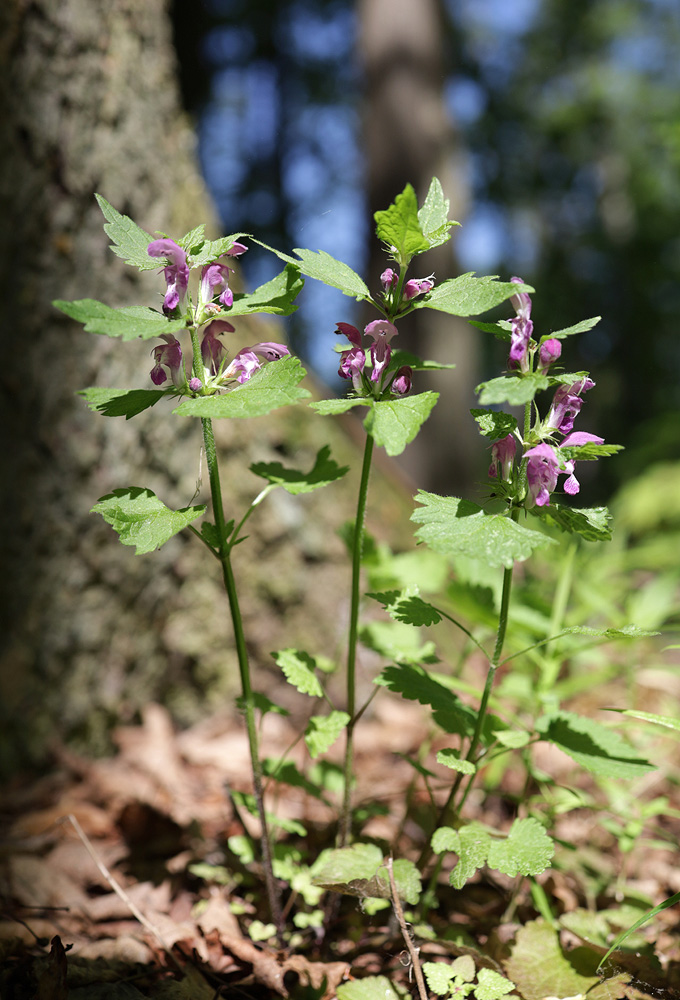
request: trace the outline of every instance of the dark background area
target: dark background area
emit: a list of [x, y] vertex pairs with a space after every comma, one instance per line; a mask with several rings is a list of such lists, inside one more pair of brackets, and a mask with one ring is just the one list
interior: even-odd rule
[[[651, 462], [677, 457], [680, 447], [678, 314], [680, 310], [680, 9], [670, 0], [526, 0], [511, 4], [485, 0], [412, 5], [378, 0], [311, 2], [304, 0], [204, 0], [202, 5], [174, 3], [174, 22], [184, 104], [196, 120], [202, 168], [226, 231], [254, 231], [277, 246], [322, 248], [353, 265], [375, 287], [379, 272], [368, 250], [371, 211], [388, 203], [374, 204], [374, 151], [372, 145], [375, 50], [386, 45], [379, 77], [408, 64], [410, 52], [389, 43], [396, 20], [417, 35], [425, 9], [433, 9], [442, 30], [429, 39], [439, 95], [453, 136], [447, 166], [453, 214], [464, 224], [453, 238], [452, 268], [521, 276], [535, 286], [534, 315], [537, 333], [564, 327], [593, 314], [604, 317], [596, 330], [566, 342], [566, 367], [591, 370], [598, 384], [577, 425], [626, 445], [627, 452], [614, 461], [596, 463], [589, 500], [603, 501], [619, 485]], [[361, 320], [349, 301], [309, 281], [298, 323], [292, 328], [296, 347], [334, 388], [333, 328], [337, 319]], [[383, 190], [391, 199], [410, 180], [422, 195], [422, 184], [398, 146]], [[495, 375], [505, 361], [499, 345], [478, 335], [477, 380]], [[264, 255], [252, 254], [243, 263], [249, 281], [259, 281], [273, 265]], [[410, 113], [415, 133], [430, 110], [423, 104]], [[412, 66], [415, 87], [422, 66]]]

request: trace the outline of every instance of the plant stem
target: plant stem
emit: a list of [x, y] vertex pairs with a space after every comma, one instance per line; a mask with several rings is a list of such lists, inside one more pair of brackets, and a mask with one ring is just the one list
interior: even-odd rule
[[241, 683], [251, 762], [254, 794], [261, 827], [261, 847], [263, 868], [271, 918], [280, 937], [283, 929], [280, 900], [273, 873], [270, 839], [264, 805], [262, 785], [262, 769], [260, 760], [254, 701], [250, 675], [249, 661], [242, 619], [230, 555], [230, 543], [227, 537], [216, 448], [211, 419], [204, 418], [202, 421], [214, 516], [219, 542], [219, 556], [222, 567], [224, 584], [228, 599], [234, 633]]
[[356, 659], [358, 639], [358, 621], [359, 615], [361, 562], [365, 530], [365, 514], [374, 442], [371, 435], [367, 433], [358, 497], [353, 539], [350, 617], [348, 636], [347, 667], [346, 685], [347, 689], [347, 712], [350, 718], [346, 731], [346, 742], [344, 762], [344, 791], [339, 830], [339, 846], [344, 846], [350, 838], [351, 830], [351, 794], [353, 771], [353, 732], [356, 721]]

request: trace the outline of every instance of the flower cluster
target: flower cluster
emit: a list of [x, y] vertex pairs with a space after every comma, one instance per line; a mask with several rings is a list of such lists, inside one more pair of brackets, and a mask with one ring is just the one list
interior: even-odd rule
[[[216, 319], [204, 326], [200, 346], [203, 369], [200, 377], [195, 373], [188, 379], [179, 340], [172, 334], [160, 335], [164, 343], [153, 348], [154, 366], [149, 375], [156, 386], [163, 385], [169, 378], [179, 391], [197, 392], [205, 388], [212, 390], [227, 388], [231, 382], [245, 383], [267, 362], [279, 359], [290, 353], [284, 345], [272, 342], [263, 342], [240, 349], [228, 365], [226, 348], [219, 338], [224, 332], [234, 332], [234, 326], [226, 320]], [[168, 237], [151, 242], [147, 251], [151, 257], [165, 258], [167, 263], [163, 270], [166, 283], [163, 311], [169, 316], [183, 307], [187, 297], [190, 270], [185, 251]], [[233, 293], [228, 284], [231, 268], [217, 260], [202, 267], [199, 288], [198, 305], [192, 314], [193, 326], [202, 327], [212, 315], [232, 306]], [[235, 242], [225, 255], [238, 256], [248, 248]]]
[[[412, 369], [408, 366], [401, 366], [398, 370], [390, 372], [389, 365], [392, 353], [390, 341], [398, 332], [396, 326], [385, 318], [370, 322], [365, 328], [364, 334], [373, 340], [366, 352], [362, 344], [362, 336], [359, 330], [351, 324], [342, 322], [338, 323], [336, 333], [346, 336], [352, 346], [350, 350], [342, 352], [338, 373], [342, 378], [351, 380], [357, 393], [364, 395], [380, 394], [389, 388], [391, 392], [401, 395], [408, 393], [411, 387]], [[370, 376], [366, 377], [365, 370], [368, 355], [370, 356], [371, 366]]]
[[[604, 439], [588, 432], [573, 432], [574, 421], [582, 406], [582, 395], [594, 386], [594, 382], [585, 375], [571, 383], [558, 385], [548, 415], [544, 421], [537, 421], [530, 438], [539, 442], [524, 451], [522, 458], [526, 469], [526, 507], [549, 505], [551, 493], [556, 489], [559, 475], [567, 475], [562, 487], [567, 494], [574, 495], [580, 491], [580, 485], [574, 473], [575, 463], [561, 454], [561, 449], [592, 444], [604, 444]], [[527, 293], [519, 292], [510, 299], [517, 313], [511, 322], [511, 339], [508, 368], [518, 370], [524, 375], [531, 374], [535, 358], [536, 372], [546, 375], [551, 365], [561, 356], [561, 343], [555, 338], [547, 338], [538, 345], [532, 340], [531, 299]], [[516, 431], [507, 435], [492, 445], [489, 476], [510, 483], [513, 477], [513, 465], [519, 443], [524, 444]], [[554, 440], [556, 434], [565, 435], [559, 444]], [[513, 277], [512, 282], [522, 283], [521, 278]]]

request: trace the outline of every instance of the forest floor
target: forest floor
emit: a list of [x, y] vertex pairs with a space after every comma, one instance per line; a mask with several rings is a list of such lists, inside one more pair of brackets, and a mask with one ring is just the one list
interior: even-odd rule
[[[213, 718], [177, 733], [164, 709], [150, 704], [140, 724], [115, 731], [116, 755], [94, 761], [57, 748], [51, 772], [30, 782], [23, 778], [4, 790], [0, 860], [0, 996], [5, 1000], [74, 1000], [156, 998], [333, 997], [339, 985], [385, 975], [396, 985], [392, 997], [415, 994], [406, 947], [389, 907], [369, 916], [356, 898], [328, 893], [319, 905], [326, 907], [326, 930], [298, 929], [289, 948], [253, 941], [252, 921], [269, 919], [258, 885], [226, 850], [227, 838], [244, 832], [229, 791], [250, 789], [247, 742], [240, 717]], [[516, 982], [515, 995], [530, 1000], [585, 997], [602, 1000], [680, 997], [680, 946], [677, 907], [662, 910], [632, 941], [631, 950], [618, 952], [605, 980], [593, 971], [611, 939], [637, 916], [680, 890], [677, 844], [680, 821], [672, 816], [678, 794], [663, 788], [672, 801], [650, 837], [647, 833], [632, 844], [614, 835], [591, 809], [573, 810], [558, 818], [554, 836], [570, 848], [571, 862], [550, 869], [532, 883], [483, 869], [459, 892], [448, 886], [447, 871], [439, 875], [440, 908], [428, 917], [437, 932], [416, 940], [421, 961], [447, 960], [466, 954]], [[429, 738], [425, 716], [416, 705], [389, 700], [357, 728], [355, 800], [384, 806], [368, 820], [361, 837], [415, 860], [422, 846], [422, 831], [411, 818], [419, 810], [412, 768], [400, 754], [413, 753]], [[278, 785], [268, 804], [274, 813], [305, 824], [312, 857], [335, 840], [335, 815], [327, 805], [297, 788]], [[505, 795], [488, 793], [468, 798], [465, 816], [505, 830], [511, 821]], [[284, 753], [296, 737], [288, 718], [267, 716], [264, 752], [273, 757]], [[283, 899], [289, 921], [297, 899], [286, 885]], [[545, 977], [561, 968], [552, 988]], [[551, 908], [538, 917], [541, 897]], [[568, 765], [553, 756], [553, 769]]]

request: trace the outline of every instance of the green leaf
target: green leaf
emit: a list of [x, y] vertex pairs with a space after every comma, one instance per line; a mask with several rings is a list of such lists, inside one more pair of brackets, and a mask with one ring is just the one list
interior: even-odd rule
[[554, 540], [543, 534], [528, 529], [502, 514], [488, 514], [473, 502], [419, 491], [415, 499], [424, 506], [413, 511], [411, 520], [422, 525], [416, 532], [416, 537], [435, 551], [445, 555], [463, 555], [481, 560], [489, 566], [511, 568], [515, 561], [525, 561], [535, 548], [543, 545], [556, 544]]
[[395, 370], [403, 366], [409, 366], [415, 371], [425, 371], [452, 370], [456, 368], [455, 364], [442, 363], [431, 360], [425, 360], [408, 351], [399, 349], [395, 349], [392, 353], [390, 363], [390, 371]]
[[[285, 717], [290, 715], [290, 711], [275, 703], [262, 693], [253, 691], [252, 696], [254, 706], [263, 716], [269, 713], [277, 714]], [[246, 707], [246, 703], [243, 696], [239, 696], [236, 700], [236, 704], [239, 711], [244, 712]]]
[[539, 821], [533, 818], [515, 819], [506, 839], [491, 839], [487, 861], [487, 865], [491, 868], [513, 877], [517, 875], [538, 875], [548, 867], [554, 855], [554, 844]]
[[348, 397], [350, 398], [327, 399], [310, 403], [310, 407], [321, 415], [336, 415], [345, 412], [358, 405], [367, 406], [371, 406], [372, 400], [362, 398]]
[[459, 773], [468, 775], [475, 774], [477, 769], [475, 765], [471, 761], [460, 758], [459, 752], [451, 748], [446, 748], [438, 751], [436, 758], [437, 762]]
[[364, 645], [387, 658], [393, 659], [400, 663], [415, 663], [436, 662], [435, 647], [432, 641], [421, 643], [419, 631], [411, 626], [397, 621], [388, 622], [380, 621], [373, 621], [363, 625], [360, 630], [360, 638]]
[[525, 1000], [543, 1000], [547, 997], [585, 997], [586, 992], [601, 981], [597, 976], [584, 976], [578, 973], [562, 950], [556, 930], [542, 919], [527, 924], [518, 931], [510, 956], [505, 962], [505, 969], [516, 985], [516, 989]]
[[322, 697], [323, 693], [320, 683], [315, 673], [316, 665], [315, 659], [306, 652], [291, 648], [270, 653], [277, 664], [281, 669], [287, 681], [301, 693], [307, 694], [313, 697]]
[[[422, 970], [428, 986], [431, 991], [439, 996], [446, 997], [449, 993], [455, 979], [462, 979], [453, 969], [451, 964], [440, 962], [425, 962], [422, 966]], [[472, 975], [471, 979], [474, 978], [474, 963], [469, 956], [464, 956], [472, 961]], [[466, 980], [462, 982], [470, 982], [470, 979]], [[459, 997], [466, 994], [459, 993]]]
[[609, 457], [617, 453], [622, 450], [624, 446], [612, 444], [598, 444], [591, 442], [582, 445], [577, 445], [564, 447], [559, 449], [560, 455], [566, 459], [571, 459], [583, 461], [591, 461], [603, 457]]
[[279, 783], [302, 789], [313, 797], [323, 801], [324, 797], [319, 788], [311, 782], [303, 775], [292, 761], [288, 760], [282, 762], [273, 758], [265, 758], [262, 762], [263, 774]]
[[530, 509], [530, 513], [549, 524], [553, 524], [565, 531], [579, 535], [588, 541], [610, 540], [612, 536], [611, 515], [607, 507], [585, 508], [572, 508], [555, 502], [551, 499], [550, 505], [543, 507], [536, 506]]
[[295, 495], [310, 492], [318, 488], [328, 485], [345, 475], [350, 467], [339, 467], [335, 461], [330, 458], [330, 446], [324, 446], [318, 451], [313, 468], [307, 473], [296, 470], [285, 469], [281, 463], [256, 463], [250, 466], [251, 471], [256, 475], [263, 477], [269, 482], [281, 486], [289, 493]]
[[537, 392], [548, 388], [549, 382], [547, 376], [537, 373], [523, 376], [502, 376], [476, 386], [475, 391], [479, 396], [479, 401], [483, 406], [507, 403], [516, 406], [524, 405], [532, 400]]
[[487, 968], [482, 968], [477, 975], [478, 983], [474, 990], [475, 1000], [500, 1000], [515, 988], [515, 984], [502, 975], [491, 969]]
[[[346, 848], [327, 850], [320, 855], [319, 862], [313, 866], [313, 883], [326, 889], [363, 898], [370, 897], [391, 899], [389, 875], [380, 848], [373, 844], [359, 843]], [[412, 905], [417, 905], [420, 892], [420, 878], [414, 863], [400, 858], [392, 863], [394, 878], [399, 897]]]
[[429, 415], [437, 401], [439, 394], [430, 390], [414, 396], [402, 396], [394, 399], [374, 402], [364, 421], [365, 430], [371, 434], [376, 444], [384, 447], [388, 456], [395, 456], [402, 453], [407, 444], [415, 438], [421, 426]]
[[492, 323], [475, 320], [469, 320], [470, 325], [484, 332], [488, 332], [493, 334], [495, 338], [508, 344], [511, 340], [511, 332], [512, 326], [510, 321], [505, 320], [501, 320], [496, 323]]
[[416, 194], [411, 184], [407, 184], [402, 193], [398, 195], [388, 209], [374, 213], [377, 237], [387, 245], [390, 252], [403, 268], [407, 266], [413, 256], [430, 248], [431, 243], [423, 234], [420, 224]]
[[315, 759], [321, 754], [327, 752], [350, 721], [350, 717], [346, 712], [333, 710], [326, 716], [312, 716], [307, 725], [304, 738], [311, 757]]
[[434, 287], [430, 293], [422, 299], [415, 299], [411, 301], [414, 308], [432, 308], [452, 315], [466, 317], [482, 313], [498, 305], [520, 291], [534, 292], [533, 288], [528, 285], [498, 281], [495, 276], [476, 277], [473, 271], [453, 279], [449, 279]]
[[243, 237], [249, 237], [249, 233], [238, 233], [223, 237], [215, 241], [203, 240], [202, 245], [197, 236], [192, 236], [205, 227], [201, 226], [194, 230], [183, 239], [188, 240], [189, 235], [193, 237], [192, 242], [178, 241], [188, 250], [194, 248], [191, 254], [190, 267], [203, 266], [216, 260], [223, 255], [237, 242]]
[[439, 854], [450, 851], [458, 851], [460, 847], [460, 839], [457, 831], [450, 827], [440, 827], [434, 831], [431, 840], [431, 845], [434, 853]]
[[214, 318], [230, 320], [232, 317], [260, 313], [264, 313], [285, 316], [291, 315], [299, 307], [293, 303], [305, 284], [300, 276], [298, 268], [293, 265], [288, 265], [279, 274], [269, 281], [255, 289], [252, 293], [244, 294], [235, 293], [233, 305], [223, 312], [216, 314]]
[[432, 707], [434, 721], [449, 733], [465, 736], [471, 736], [474, 730], [476, 719], [476, 712], [471, 708], [463, 704], [452, 691], [434, 679], [421, 667], [410, 664], [401, 664], [387, 666], [373, 682], [407, 698]]
[[294, 258], [254, 238], [253, 241], [276, 255], [281, 259], [293, 265], [303, 274], [338, 289], [345, 294], [358, 300], [372, 301], [370, 292], [363, 280], [355, 271], [346, 264], [334, 258], [324, 251], [314, 251], [306, 249], [296, 248], [292, 251], [299, 256]]
[[111, 417], [125, 416], [127, 420], [153, 405], [169, 393], [162, 390], [141, 390], [109, 389], [98, 387], [92, 387], [79, 391], [78, 395], [83, 396], [91, 410], [100, 411], [103, 415]]
[[72, 301], [54, 300], [53, 305], [71, 318], [84, 324], [85, 332], [112, 337], [120, 337], [124, 342], [139, 338], [146, 340], [186, 329], [187, 324], [185, 319], [168, 319], [161, 314], [148, 307], [128, 307], [115, 309], [95, 300], [85, 299]]
[[581, 321], [576, 324], [558, 331], [550, 333], [541, 338], [541, 343], [548, 339], [563, 339], [569, 336], [588, 331], [597, 325], [601, 319], [600, 315]]
[[445, 198], [441, 184], [437, 177], [433, 177], [425, 201], [417, 213], [419, 225], [424, 237], [428, 242], [430, 248], [445, 244], [450, 238], [449, 228], [460, 225], [454, 221], [449, 221], [448, 216], [450, 205], [449, 199]]
[[136, 546], [136, 554], [145, 554], [161, 546], [189, 524], [205, 513], [206, 506], [202, 505], [172, 510], [164, 505], [151, 490], [134, 487], [117, 489], [100, 499], [91, 511], [101, 514], [105, 521], [114, 528], [123, 544]]
[[182, 416], [221, 418], [243, 418], [260, 416], [282, 406], [293, 404], [310, 396], [309, 391], [298, 386], [307, 373], [297, 357], [287, 356], [279, 360], [269, 362], [253, 375], [251, 379], [222, 395], [196, 397], [185, 400], [172, 412]]
[[337, 988], [336, 993], [338, 1000], [404, 1000], [405, 992], [401, 991], [384, 976], [372, 976], [340, 984]]
[[599, 629], [587, 626], [571, 626], [564, 629], [562, 634], [576, 634], [611, 639], [632, 638], [634, 639], [652, 637], [661, 634], [657, 631], [646, 630], [634, 625], [628, 625], [621, 628], [613, 628]]
[[543, 738], [556, 745], [587, 770], [606, 777], [633, 780], [655, 769], [649, 762], [639, 757], [637, 751], [614, 731], [589, 718], [565, 711], [559, 711], [553, 715], [541, 717], [536, 723], [536, 729]]
[[480, 434], [493, 440], [497, 440], [506, 436], [517, 428], [517, 422], [516, 418], [509, 414], [502, 412], [478, 408], [474, 408], [469, 411], [479, 426]]
[[148, 245], [154, 241], [154, 237], [142, 230], [133, 220], [119, 212], [99, 194], [94, 194], [99, 206], [107, 221], [103, 228], [106, 233], [112, 241], [110, 249], [127, 263], [141, 270], [155, 270], [159, 268], [159, 260], [150, 257], [147, 252]]
[[422, 600], [417, 593], [411, 593], [407, 591], [392, 591], [387, 593], [370, 593], [365, 595], [380, 602], [388, 613], [394, 620], [418, 627], [434, 625], [442, 620], [442, 615], [434, 606]]
[[677, 892], [659, 904], [648, 911], [617, 937], [610, 948], [601, 960], [598, 966], [598, 970], [602, 967], [613, 952], [619, 949], [626, 939], [650, 919], [658, 913], [680, 902], [680, 892]]
[[643, 721], [648, 722], [678, 731], [680, 731], [680, 719], [675, 717], [671, 717], [654, 714], [632, 709], [606, 708], [605, 711], [612, 711]]

